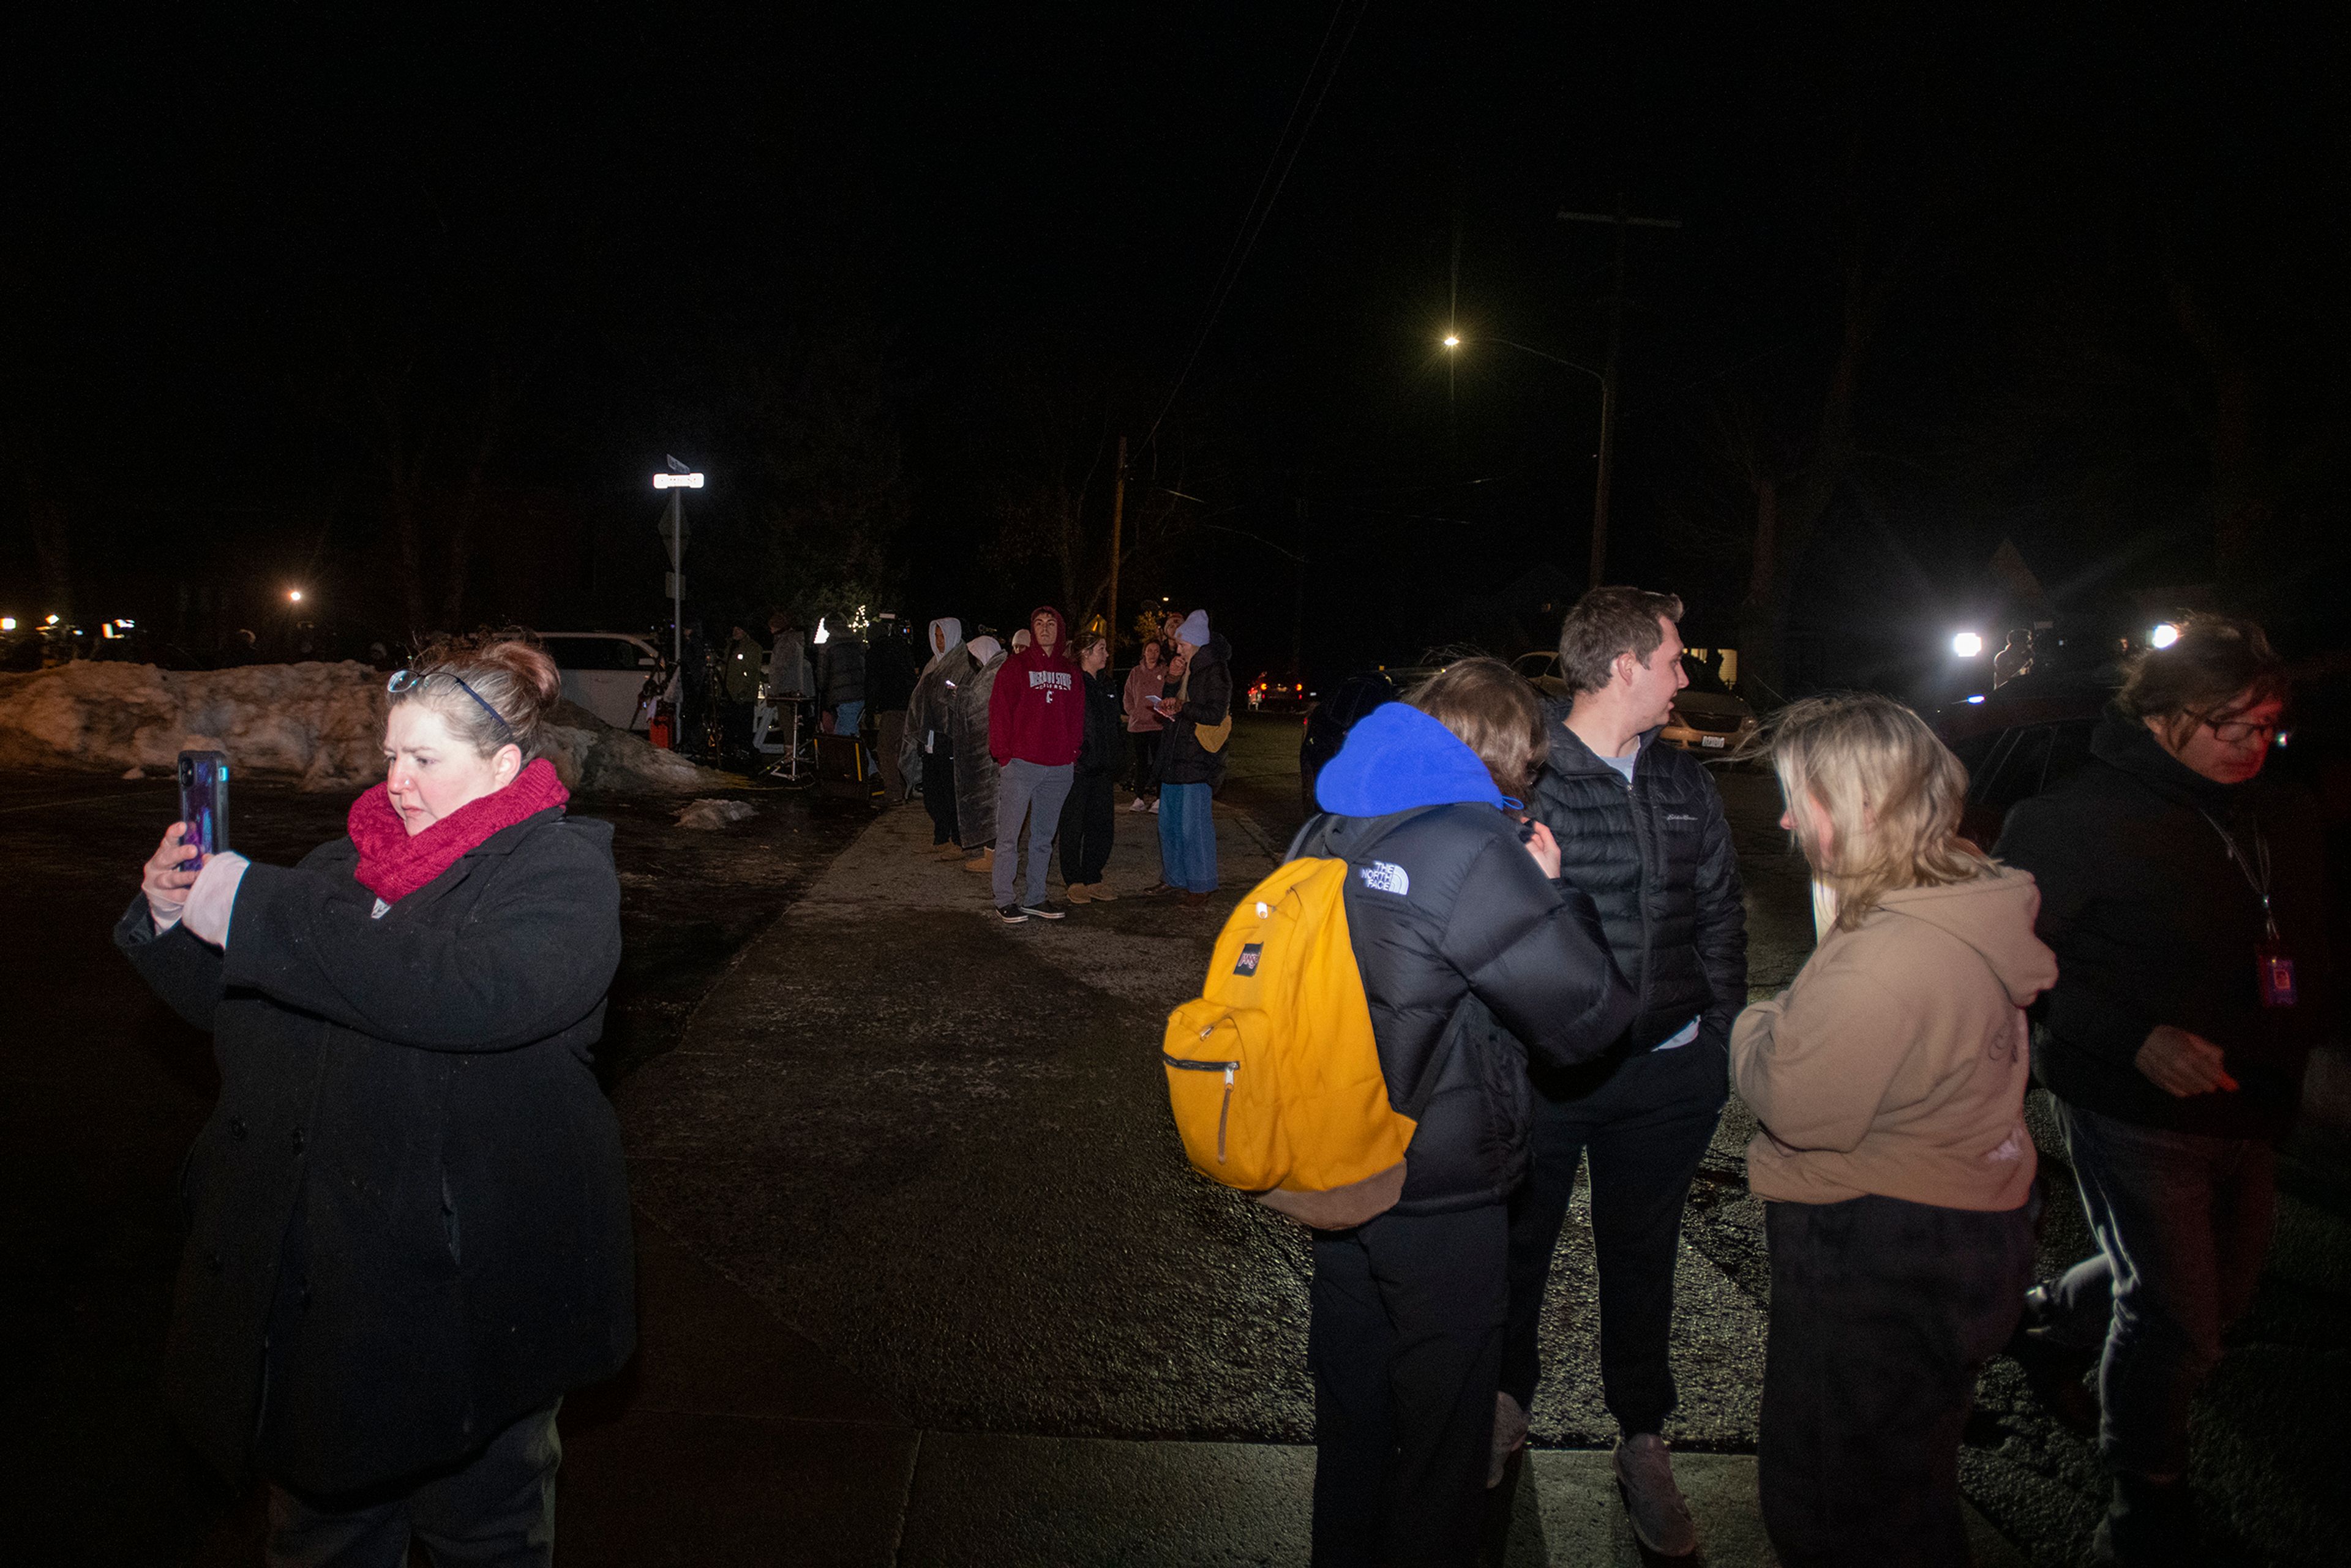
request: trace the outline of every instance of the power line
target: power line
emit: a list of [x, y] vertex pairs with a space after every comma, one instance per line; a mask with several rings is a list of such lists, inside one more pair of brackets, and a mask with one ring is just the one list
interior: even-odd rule
[[[1338, 0], [1261, 177], [1212, 289], [1212, 301], [1181, 370], [1141, 444], [1144, 450], [1154, 448], [1156, 433], [1179, 396], [1205, 343], [1262, 233], [1347, 53], [1371, 0], [1364, 0], [1326, 74], [1322, 63], [1350, 0]], [[1290, 133], [1318, 73], [1323, 79], [1293, 144]], [[1285, 144], [1290, 147], [1287, 161], [1281, 156]], [[1281, 164], [1279, 177], [1274, 176], [1275, 163]]]

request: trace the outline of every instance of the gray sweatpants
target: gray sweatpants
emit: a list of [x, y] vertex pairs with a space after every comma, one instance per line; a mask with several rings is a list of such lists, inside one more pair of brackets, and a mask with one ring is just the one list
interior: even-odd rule
[[993, 886], [994, 903], [998, 907], [1013, 903], [1020, 832], [1024, 815], [1029, 822], [1024, 902], [1034, 905], [1045, 900], [1051, 848], [1064, 801], [1072, 787], [1073, 764], [1049, 767], [1014, 758], [1004, 765], [999, 773]]

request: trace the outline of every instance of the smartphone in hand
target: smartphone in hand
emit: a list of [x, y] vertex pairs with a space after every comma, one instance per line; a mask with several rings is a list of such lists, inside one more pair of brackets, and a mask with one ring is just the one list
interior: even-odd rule
[[177, 759], [181, 821], [186, 824], [182, 841], [196, 848], [199, 853], [187, 868], [200, 870], [212, 855], [228, 849], [227, 819], [229, 765], [225, 754], [216, 751], [183, 751]]

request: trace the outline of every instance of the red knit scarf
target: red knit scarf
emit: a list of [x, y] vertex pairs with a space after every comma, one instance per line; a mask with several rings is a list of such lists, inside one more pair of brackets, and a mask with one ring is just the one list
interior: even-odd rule
[[360, 853], [356, 879], [387, 903], [394, 903], [431, 883], [468, 852], [496, 833], [569, 800], [569, 794], [548, 760], [538, 758], [525, 767], [511, 784], [470, 802], [411, 837], [389, 799], [387, 785], [379, 782], [354, 801], [348, 819], [349, 833]]

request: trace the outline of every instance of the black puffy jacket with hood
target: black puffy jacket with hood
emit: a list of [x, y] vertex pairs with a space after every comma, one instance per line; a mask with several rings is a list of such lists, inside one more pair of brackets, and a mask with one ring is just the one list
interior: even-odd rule
[[1583, 891], [1596, 905], [1611, 953], [1640, 1000], [1618, 1052], [1632, 1055], [1652, 1051], [1697, 1019], [1700, 1042], [1726, 1051], [1730, 1024], [1747, 1002], [1745, 911], [1735, 852], [1719, 791], [1699, 761], [1681, 750], [1656, 744], [1656, 729], [1641, 735], [1632, 782], [1589, 748], [1564, 723], [1573, 705], [1561, 701], [1546, 706], [1549, 759], [1533, 788], [1530, 811], [1550, 829], [1562, 851], [1562, 883]]
[[1474, 752], [1436, 719], [1403, 703], [1388, 703], [1361, 720], [1317, 779], [1317, 800], [1331, 815], [1311, 822], [1300, 840], [1306, 852], [1345, 858], [1352, 868], [1344, 904], [1392, 1106], [1416, 1120], [1397, 1215], [1444, 1213], [1503, 1202], [1526, 1174], [1531, 1118], [1528, 1055], [1562, 1069], [1593, 1058], [1620, 1035], [1634, 1014], [1635, 998], [1608, 956], [1591, 902], [1573, 887], [1554, 888], [1526, 851], [1516, 819]]

